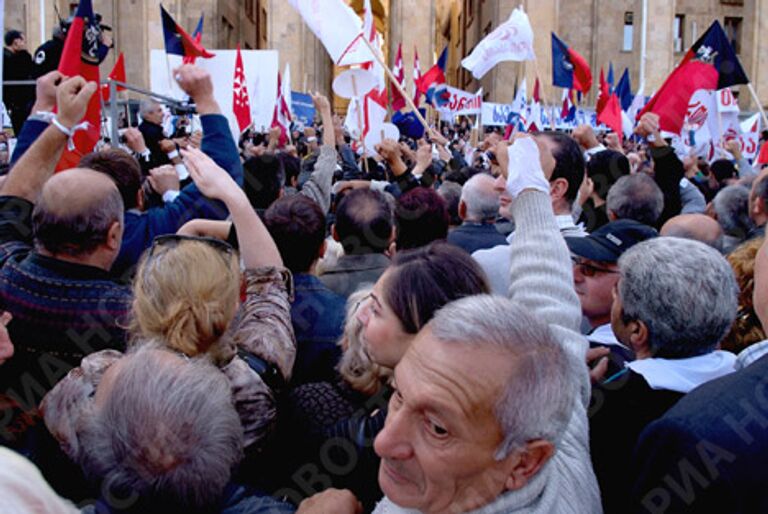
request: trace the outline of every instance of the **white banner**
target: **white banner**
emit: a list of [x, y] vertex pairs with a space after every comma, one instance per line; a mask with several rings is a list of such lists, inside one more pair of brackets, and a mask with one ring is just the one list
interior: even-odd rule
[[[471, 93], [445, 85], [437, 86], [434, 96], [437, 106], [437, 110], [450, 116], [469, 115], [480, 114], [482, 109], [482, 88], [476, 93]], [[443, 99], [446, 90], [448, 94], [447, 98]]]
[[506, 126], [510, 115], [513, 111], [513, 104], [503, 104], [486, 102], [482, 104], [482, 124], [486, 126]]
[[[257, 130], [266, 129], [271, 126], [277, 92], [278, 54], [277, 50], [241, 50], [243, 62], [245, 78], [250, 98], [252, 124]], [[232, 108], [233, 84], [233, 74], [237, 50], [209, 50], [217, 55], [210, 59], [197, 59], [196, 65], [209, 71], [213, 82], [214, 94], [223, 114], [228, 120], [233, 136], [237, 139], [240, 133]], [[165, 50], [151, 50], [150, 87], [153, 92], [181, 100], [186, 98], [185, 94], [168, 75], [168, 71], [181, 65], [181, 56], [169, 55], [167, 64]]]
[[737, 114], [740, 112], [737, 99], [734, 96], [730, 88], [724, 88], [724, 89], [717, 91], [716, 94], [718, 105], [718, 109], [720, 113], [726, 113], [733, 112]]
[[505, 61], [519, 61], [534, 60], [535, 56], [533, 48], [533, 31], [528, 17], [521, 8], [516, 8], [512, 12], [508, 20], [500, 25], [480, 42], [476, 46], [470, 55], [461, 61], [462, 66], [471, 72], [476, 79], [482, 78], [486, 73], [500, 62]]

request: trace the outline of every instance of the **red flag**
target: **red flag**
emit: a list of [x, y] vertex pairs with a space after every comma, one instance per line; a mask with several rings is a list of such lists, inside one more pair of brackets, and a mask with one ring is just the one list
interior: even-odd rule
[[417, 48], [415, 46], [414, 51], [414, 58], [413, 79], [415, 87], [414, 88], [414, 105], [418, 108], [420, 104], [420, 97], [421, 95], [418, 89], [418, 85], [420, 82], [422, 77], [421, 72], [420, 65]]
[[[62, 75], [71, 76], [80, 75], [87, 81], [99, 82], [99, 42], [97, 38], [85, 38], [86, 22], [90, 27], [94, 27], [95, 19], [93, 13], [91, 0], [81, 0], [79, 4], [73, 21], [68, 32], [59, 64], [58, 70]], [[64, 152], [57, 166], [57, 171], [76, 167], [81, 157], [91, 152], [100, 138], [100, 100], [98, 95], [94, 94], [90, 99], [85, 116], [79, 125], [83, 128], [75, 131], [72, 143]]]
[[281, 133], [279, 140], [279, 146], [284, 146], [288, 141], [288, 135], [290, 128], [291, 115], [283, 95], [282, 81], [280, 73], [278, 71], [277, 98], [271, 127], [280, 127]]
[[[112, 70], [108, 76], [109, 80], [126, 83], [127, 82], [126, 77], [124, 54], [121, 52]], [[105, 103], [110, 101], [110, 84], [104, 84], [101, 86], [102, 90], [102, 97]], [[122, 91], [126, 89], [122, 86], [117, 85], [116, 91]]]
[[[202, 41], [202, 35], [204, 20], [204, 14], [202, 12], [196, 28], [192, 35], [193, 41], [194, 43], [202, 48], [201, 39]], [[197, 57], [194, 53], [190, 55], [185, 55], [183, 58], [183, 64], [195, 64]]]
[[610, 96], [609, 86], [606, 80], [605, 80], [603, 68], [601, 67], [599, 79], [599, 88], [598, 95], [596, 103], [596, 111], [598, 114], [603, 111], [605, 107], [609, 100]]
[[235, 116], [241, 133], [251, 125], [251, 114], [249, 97], [244, 73], [244, 69], [240, 46], [238, 43], [235, 65], [233, 84], [233, 112]]
[[540, 97], [540, 84], [539, 79], [540, 78], [536, 77], [533, 91], [533, 95], [532, 97], [534, 102], [536, 103], [540, 103], [541, 98]]
[[757, 159], [757, 164], [761, 165], [768, 164], [768, 142], [764, 142], [760, 150], [760, 152]]
[[619, 141], [623, 141], [622, 118], [622, 112], [620, 102], [616, 94], [611, 94], [607, 99], [601, 111], [598, 111], [597, 118], [598, 123], [602, 123], [609, 127], [618, 135]]
[[[393, 70], [393, 74], [397, 80], [398, 83], [402, 86], [404, 82], [404, 71], [402, 53], [402, 44], [399, 44]], [[404, 108], [406, 104], [404, 97], [402, 96], [397, 88], [393, 86], [391, 90], [392, 94], [392, 108], [394, 111], [398, 111]]]

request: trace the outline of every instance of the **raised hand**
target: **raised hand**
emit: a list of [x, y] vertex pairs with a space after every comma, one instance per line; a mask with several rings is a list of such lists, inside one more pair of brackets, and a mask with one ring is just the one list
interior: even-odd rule
[[181, 151], [186, 166], [194, 182], [203, 194], [210, 198], [221, 200], [225, 202], [235, 196], [240, 194], [244, 194], [237, 184], [228, 173], [216, 164], [213, 160], [200, 150], [192, 148]]
[[90, 98], [97, 91], [97, 84], [94, 82], [86, 82], [84, 78], [77, 76], [65, 80], [58, 87], [56, 91], [57, 105], [58, 111], [57, 118], [60, 123], [67, 128], [71, 128], [78, 124], [85, 116]]

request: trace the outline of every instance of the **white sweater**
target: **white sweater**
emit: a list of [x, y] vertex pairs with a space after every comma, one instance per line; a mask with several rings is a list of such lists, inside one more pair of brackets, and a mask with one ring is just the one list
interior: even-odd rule
[[[513, 203], [513, 212], [517, 225], [516, 234], [510, 245], [510, 298], [522, 304], [541, 319], [549, 324], [555, 336], [572, 356], [583, 363], [588, 343], [579, 332], [581, 308], [573, 287], [572, 267], [569, 252], [556, 223], [548, 195], [540, 192], [523, 192]], [[575, 397], [572, 417], [553, 457], [526, 486], [519, 490], [506, 492], [491, 503], [469, 514], [554, 514], [559, 513], [590, 514], [602, 512], [599, 490], [592, 467], [589, 452], [587, 409], [589, 402], [590, 383], [585, 365], [583, 374], [574, 385], [581, 393]], [[417, 513], [412, 510], [402, 509], [385, 498], [376, 507], [374, 514]]]

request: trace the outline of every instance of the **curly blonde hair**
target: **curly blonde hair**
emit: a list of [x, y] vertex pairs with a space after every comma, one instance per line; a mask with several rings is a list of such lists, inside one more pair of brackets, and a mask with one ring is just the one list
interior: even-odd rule
[[378, 392], [382, 386], [388, 382], [392, 375], [392, 369], [375, 363], [370, 357], [361, 337], [362, 325], [356, 315], [359, 304], [370, 295], [372, 287], [358, 289], [348, 299], [346, 309], [346, 320], [343, 335], [339, 342], [343, 352], [338, 367], [339, 374], [354, 390], [371, 397]]
[[739, 288], [738, 304], [739, 308], [737, 317], [728, 333], [721, 343], [722, 349], [737, 353], [749, 346], [767, 338], [761, 324], [754, 310], [753, 301], [755, 260], [757, 253], [764, 241], [764, 238], [754, 238], [742, 244], [732, 251], [726, 258], [733, 268]]
[[217, 364], [228, 362], [234, 355], [234, 346], [221, 341], [238, 307], [240, 284], [239, 260], [234, 252], [228, 255], [203, 242], [191, 240], [180, 240], [174, 245], [154, 247], [153, 252], [146, 252], [140, 263], [133, 285], [134, 298], [132, 308], [131, 332], [135, 343], [150, 340], [160, 341], [166, 346], [190, 357], [206, 354]]

